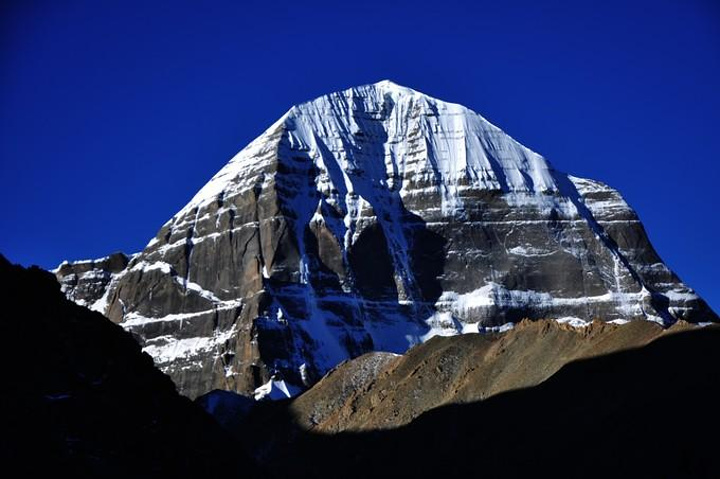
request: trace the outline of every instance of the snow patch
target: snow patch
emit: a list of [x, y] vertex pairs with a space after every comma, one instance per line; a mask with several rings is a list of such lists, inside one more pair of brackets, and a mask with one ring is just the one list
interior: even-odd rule
[[216, 349], [230, 339], [237, 332], [233, 329], [222, 332], [209, 337], [198, 337], [181, 339], [177, 339], [170, 335], [166, 335], [147, 340], [143, 351], [152, 356], [157, 365], [166, 365], [179, 359], [188, 360]]
[[299, 394], [302, 390], [294, 385], [287, 383], [283, 380], [278, 380], [272, 379], [265, 384], [255, 389], [254, 394], [254, 399], [258, 401], [261, 400], [278, 400], [291, 398]]
[[439, 311], [425, 321], [431, 329], [419, 339], [424, 342], [436, 336], [453, 336], [458, 334], [462, 331], [463, 327], [453, 316], [452, 312], [444, 311]]
[[518, 246], [507, 249], [508, 253], [518, 256], [523, 256], [527, 257], [536, 256], [547, 256], [552, 254], [556, 252], [555, 250], [549, 251], [541, 248], [537, 248], [530, 246]]
[[625, 319], [616, 319], [614, 320], [608, 321], [608, 323], [613, 324], [620, 325], [624, 325], [629, 323], [632, 321]]
[[214, 293], [210, 291], [205, 289], [198, 284], [185, 279], [175, 275], [176, 282], [182, 286], [185, 290], [189, 290], [210, 301], [214, 303], [222, 303], [222, 300], [217, 297]]
[[681, 302], [696, 301], [700, 298], [695, 294], [688, 291], [679, 290], [675, 289], [676, 290], [671, 290], [661, 293], [665, 296], [672, 302]]
[[609, 291], [603, 295], [572, 298], [555, 297], [548, 293], [529, 290], [510, 290], [499, 284], [490, 282], [480, 288], [463, 294], [450, 291], [444, 292], [435, 304], [437, 311], [451, 311], [460, 318], [471, 318], [475, 309], [496, 307], [500, 309], [531, 307], [551, 311], [555, 308], [559, 308], [597, 303], [613, 303], [619, 311], [621, 310], [629, 316], [647, 316], [642, 307], [643, 302], [650, 294], [646, 289], [636, 292], [623, 292]]
[[592, 322], [580, 318], [574, 317], [563, 317], [561, 318], [557, 318], [556, 321], [561, 324], [565, 324], [575, 328], [583, 328], [589, 326]]
[[179, 321], [216, 313], [216, 312], [236, 308], [242, 306], [242, 300], [231, 300], [220, 302], [211, 309], [196, 312], [172, 314], [160, 317], [147, 317], [133, 311], [124, 316], [124, 320], [120, 325], [127, 330], [134, 327], [160, 322]]
[[478, 326], [479, 333], [483, 334], [492, 333], [504, 333], [511, 330], [516, 326], [514, 322], [510, 322], [497, 326]]

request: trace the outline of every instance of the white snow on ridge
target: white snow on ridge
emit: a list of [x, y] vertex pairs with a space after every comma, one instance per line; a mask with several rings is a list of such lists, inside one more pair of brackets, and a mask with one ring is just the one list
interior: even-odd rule
[[574, 317], [564, 317], [555, 319], [558, 323], [567, 325], [571, 326], [575, 328], [583, 328], [589, 326], [592, 322], [580, 318]]
[[661, 293], [671, 301], [678, 302], [695, 301], [699, 299], [698, 295], [694, 293], [689, 291], [675, 290], [671, 290]]
[[510, 322], [497, 326], [483, 327], [481, 333], [503, 333], [507, 332], [511, 330], [515, 327], [515, 323]]
[[165, 365], [173, 362], [179, 359], [186, 360], [191, 360], [196, 356], [203, 354], [216, 349], [231, 338], [236, 332], [234, 328], [208, 337], [200, 337], [177, 339], [170, 335], [153, 338], [146, 341], [143, 351], [149, 354], [153, 359], [157, 365]]
[[140, 261], [132, 266], [128, 271], [137, 271], [148, 272], [158, 270], [165, 274], [171, 274], [174, 272], [174, 268], [171, 264], [164, 262], [160, 261], [151, 263], [144, 261]]
[[453, 336], [462, 333], [465, 327], [458, 321], [454, 317], [452, 313], [448, 311], [437, 311], [432, 317], [427, 319], [426, 323], [430, 326], [430, 330], [419, 339], [424, 342], [436, 336]]
[[458, 312], [468, 311], [474, 308], [494, 306], [503, 307], [544, 306], [564, 306], [581, 305], [589, 303], [616, 302], [620, 304], [635, 303], [651, 295], [645, 288], [638, 292], [630, 293], [623, 293], [610, 291], [602, 295], [573, 298], [562, 298], [554, 297], [549, 293], [530, 290], [509, 290], [497, 283], [491, 282], [482, 287], [467, 293], [461, 294], [453, 292], [444, 292], [440, 297], [436, 305], [439, 309], [445, 309], [449, 307]]
[[[468, 323], [464, 318], [473, 318], [473, 310], [495, 307], [499, 309], [531, 307], [550, 311], [556, 308], [568, 307], [607, 302], [615, 304], [618, 311], [625, 311], [629, 317], [639, 317], [663, 324], [662, 318], [647, 314], [641, 307], [650, 294], [644, 287], [640, 292], [628, 293], [610, 292], [596, 296], [573, 298], [562, 298], [554, 297], [548, 293], [529, 290], [509, 290], [498, 284], [491, 282], [482, 287], [464, 294], [445, 291], [435, 304], [436, 311], [426, 322], [430, 330], [419, 339], [425, 341], [434, 336], [449, 336], [459, 334], [481, 332], [502, 332], [514, 327], [513, 323], [497, 327], [484, 327], [476, 323]], [[588, 327], [592, 321], [571, 316], [553, 318], [552, 314], [548, 313], [547, 319], [553, 319], [562, 324], [566, 324], [576, 328]], [[620, 318], [608, 322], [620, 325], [628, 323], [628, 319]]]
[[254, 396], [254, 400], [262, 400], [266, 399], [273, 400], [287, 399], [295, 396], [302, 392], [301, 389], [282, 380], [272, 379], [265, 384], [255, 389]]
[[203, 288], [203, 287], [198, 284], [185, 279], [178, 276], [176, 276], [175, 279], [177, 283], [181, 285], [185, 289], [191, 291], [197, 294], [206, 299], [215, 303], [222, 303], [222, 300], [220, 299], [212, 292]]
[[222, 301], [218, 303], [211, 309], [196, 312], [172, 314], [160, 317], [147, 317], [135, 312], [128, 313], [120, 324], [123, 328], [128, 329], [135, 327], [153, 323], [179, 321], [190, 319], [225, 310], [236, 308], [242, 305], [242, 300], [236, 300]]
[[[461, 105], [442, 101], [387, 80], [329, 94], [293, 107], [232, 159], [211, 179], [171, 221], [181, 222], [190, 211], [222, 197], [226, 198], [255, 186], [264, 167], [276, 157], [278, 140], [286, 134], [289, 150], [305, 152], [324, 171], [341, 175], [330, 179], [341, 196], [352, 193], [366, 194], [355, 190], [358, 172], [367, 172], [376, 185], [413, 195], [414, 188], [408, 188], [406, 178], [421, 182], [429, 181], [442, 198], [442, 209], [447, 215], [463, 207], [458, 192], [470, 189], [487, 189], [536, 194], [559, 190], [550, 166], [543, 157], [522, 145], [478, 114]], [[383, 151], [360, 154], [362, 147], [346, 144], [347, 140], [361, 142], [363, 138], [354, 135], [375, 131], [384, 138]], [[344, 206], [348, 198], [340, 198]]]
[[[70, 262], [70, 263], [74, 265], [87, 264], [105, 261], [105, 260], [109, 259], [109, 256], [104, 256], [104, 257], [93, 259], [87, 259], [77, 260]], [[68, 263], [68, 261], [64, 261], [63, 263]]]
[[558, 250], [550, 250], [550, 251], [543, 249], [534, 247], [529, 245], [527, 246], [518, 246], [508, 249], [508, 253], [518, 256], [523, 256], [527, 257], [536, 256], [548, 256], [554, 254]]
[[626, 319], [616, 319], [614, 320], [608, 321], [608, 323], [613, 324], [620, 325], [624, 325], [630, 323], [630, 321]]

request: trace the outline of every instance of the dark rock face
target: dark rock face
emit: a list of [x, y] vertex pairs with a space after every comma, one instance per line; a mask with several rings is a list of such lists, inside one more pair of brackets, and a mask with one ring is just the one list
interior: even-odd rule
[[692, 322], [718, 320], [714, 313], [661, 262], [635, 214], [616, 191], [598, 182], [566, 175], [472, 111], [385, 81], [328, 95], [293, 108], [227, 164], [107, 286], [103, 313], [134, 334], [185, 395], [196, 396], [216, 388], [251, 393], [261, 385], [289, 391], [311, 385], [337, 363], [373, 350], [400, 353], [433, 336], [472, 332], [527, 318], [574, 318], [585, 321], [650, 319], [668, 325], [680, 318]]
[[0, 300], [4, 309], [0, 330], [4, 343], [1, 349], [3, 362], [7, 367], [1, 393], [0, 432], [0, 457], [5, 471], [25, 477], [65, 477], [121, 478], [130, 477], [248, 477], [255, 473], [254, 463], [244, 457], [232, 440], [210, 417], [188, 399], [179, 395], [170, 379], [154, 367], [152, 360], [129, 334], [103, 316], [68, 301], [51, 275], [37, 268], [24, 269], [10, 264], [0, 255]]

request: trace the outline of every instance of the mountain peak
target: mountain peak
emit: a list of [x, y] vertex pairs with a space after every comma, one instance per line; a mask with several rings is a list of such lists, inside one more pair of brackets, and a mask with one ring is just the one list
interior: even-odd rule
[[[243, 182], [237, 182], [248, 168], [256, 168], [259, 156], [268, 162], [285, 161], [301, 152], [324, 169], [335, 164], [336, 171], [345, 175], [346, 180], [334, 179], [333, 183], [345, 183], [339, 191], [354, 193], [359, 180], [386, 187], [402, 194], [416, 182], [429, 182], [443, 198], [442, 211], [447, 212], [459, 209], [461, 191], [469, 188], [527, 194], [559, 190], [550, 165], [543, 157], [522, 145], [478, 114], [459, 104], [445, 102], [387, 80], [377, 82], [330, 93], [293, 107], [258, 138], [241, 151], [217, 174], [198, 193], [179, 214], [183, 215], [197, 206], [213, 201], [246, 186]], [[288, 148], [287, 154], [264, 155], [275, 147]], [[362, 179], [357, 177], [357, 172], [364, 172]]]
[[389, 79], [385, 79], [372, 83], [374, 86], [382, 88], [395, 88], [403, 89], [407, 88], [401, 85], [400, 85], [393, 81]]
[[372, 84], [375, 85], [379, 87], [387, 87], [400, 88], [404, 88], [406, 87], [400, 85], [393, 81], [389, 79], [384, 79], [374, 83]]
[[[706, 305], [659, 260], [636, 215], [617, 192], [598, 182], [572, 177], [553, 169], [548, 161], [465, 107], [437, 100], [387, 80], [332, 93], [294, 107], [226, 164], [120, 273], [74, 267], [62, 282], [75, 298], [99, 297], [107, 315], [141, 338], [145, 349], [186, 394], [195, 395], [220, 387], [262, 396], [268, 385], [306, 387], [342, 361], [371, 350], [399, 353], [436, 335], [503, 330], [524, 318], [548, 318], [582, 328], [595, 318], [624, 322], [640, 318], [668, 324], [678, 319], [701, 321], [718, 319]], [[73, 288], [93, 289], [85, 294]]]
[[415, 93], [419, 93], [413, 89], [399, 84], [393, 81], [388, 79], [383, 80], [379, 81], [372, 84], [371, 85], [377, 88], [385, 90], [391, 90], [404, 93], [408, 93], [410, 92]]
[[287, 112], [290, 117], [293, 111], [302, 110], [312, 105], [323, 104], [334, 104], [343, 99], [362, 99], [371, 107], [375, 104], [383, 105], [389, 97], [393, 102], [402, 101], [416, 101], [422, 99], [429, 104], [439, 104], [444, 106], [451, 105], [467, 113], [476, 114], [463, 106], [445, 102], [418, 91], [412, 88], [401, 85], [389, 79], [385, 79], [374, 83], [363, 84], [332, 92], [294, 106]]
[[382, 105], [389, 97], [394, 102], [425, 98], [430, 102], [440, 102], [440, 100], [436, 99], [405, 86], [396, 83], [391, 80], [386, 79], [374, 83], [364, 84], [350, 87], [325, 94], [308, 101], [295, 105], [287, 112], [286, 116], [291, 116], [299, 110], [306, 110], [314, 106], [318, 105], [322, 108], [330, 107], [346, 101], [353, 98], [354, 105], [354, 109], [360, 105], [356, 102], [360, 100], [370, 108], [374, 105]]

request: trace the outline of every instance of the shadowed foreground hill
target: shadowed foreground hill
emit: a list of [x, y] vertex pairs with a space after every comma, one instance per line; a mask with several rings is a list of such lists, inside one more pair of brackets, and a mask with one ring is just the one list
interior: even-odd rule
[[[275, 408], [275, 424], [286, 424], [287, 432], [281, 436], [275, 431], [277, 441], [272, 451], [265, 446], [258, 452], [281, 476], [306, 477], [335, 477], [340, 470], [344, 477], [462, 477], [719, 477], [720, 457], [716, 456], [720, 421], [717, 410], [720, 399], [720, 330], [708, 328], [664, 336], [642, 348], [570, 363], [537, 387], [498, 394], [482, 402], [441, 407], [425, 413], [408, 425], [394, 430], [326, 435], [304, 431], [297, 425], [287, 426], [295, 421], [287, 408], [278, 413], [278, 405], [262, 405], [258, 410]], [[247, 427], [256, 421], [251, 415]], [[268, 414], [262, 419], [267, 428]]]
[[[720, 330], [709, 328], [663, 336], [642, 348], [570, 363], [537, 387], [498, 394], [480, 402], [436, 408], [397, 429], [329, 435], [306, 431], [288, 402], [251, 405], [249, 413], [236, 421], [235, 434], [247, 450], [279, 477], [547, 477], [718, 477], [717, 438], [720, 422], [716, 409], [720, 401]], [[241, 447], [194, 404], [177, 393], [171, 381], [156, 369], [131, 336], [102, 316], [65, 300], [52, 276], [38, 269], [14, 267], [0, 256], [1, 299], [5, 311], [0, 326], [5, 374], [0, 398], [0, 457], [6, 469], [18, 468], [20, 477], [67, 473], [74, 477], [245, 477], [259, 475]], [[443, 358], [455, 358], [462, 367], [496, 356], [487, 355], [508, 342], [478, 346], [473, 336], [429, 341], [428, 363], [418, 370], [425, 375], [453, 369]], [[418, 373], [400, 371], [395, 403], [412, 394], [414, 382], [429, 390]], [[445, 383], [462, 399], [479, 393], [464, 389], [473, 385], [453, 373]], [[538, 365], [534, 356], [521, 356], [515, 361], [498, 363], [499, 369], [518, 371]], [[626, 338], [612, 332], [592, 349], [605, 352], [622, 345]], [[567, 331], [539, 326], [525, 332], [555, 337], [553, 344], [564, 344]], [[656, 335], [652, 330], [636, 335], [644, 343]], [[218, 401], [207, 402], [220, 410]]]
[[25, 269], [11, 264], [0, 255], [0, 302], [4, 310], [0, 328], [2, 362], [5, 372], [2, 387], [0, 414], [0, 456], [5, 472], [17, 466], [17, 477], [67, 473], [72, 477], [252, 477], [252, 464], [231, 447], [232, 441], [216, 423], [191, 401], [179, 395], [170, 379], [155, 368], [152, 359], [142, 352], [133, 338], [101, 315], [67, 301], [53, 275], [36, 268]]

